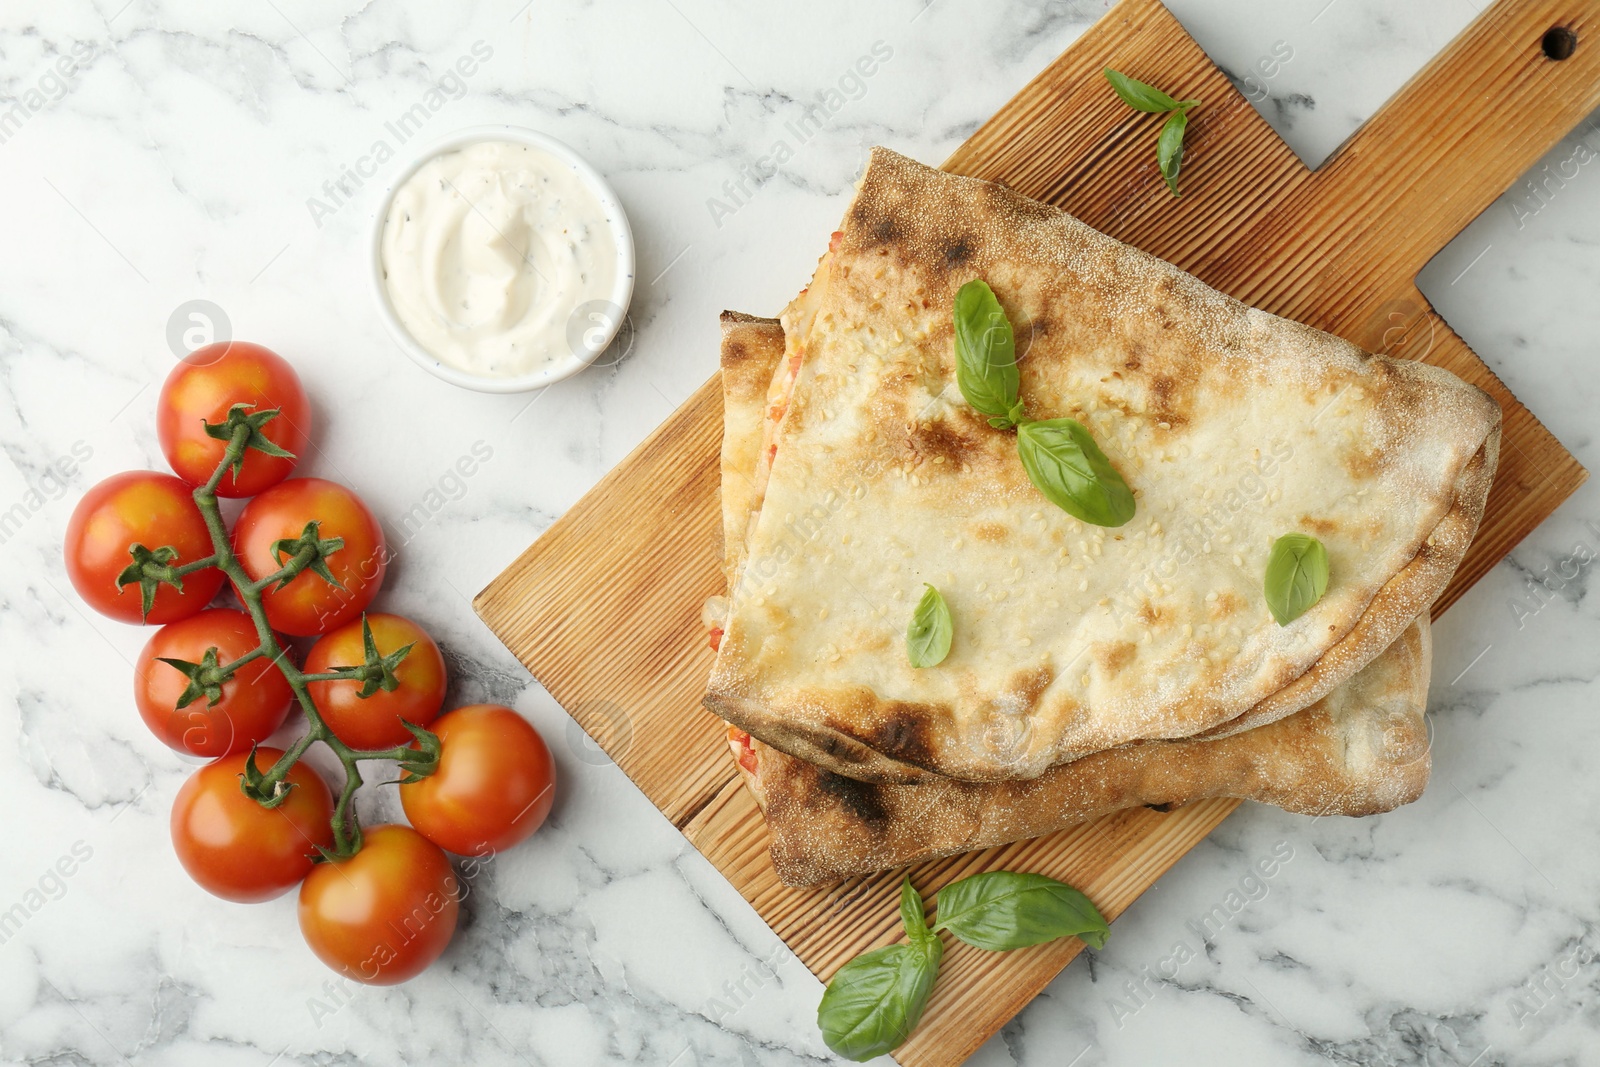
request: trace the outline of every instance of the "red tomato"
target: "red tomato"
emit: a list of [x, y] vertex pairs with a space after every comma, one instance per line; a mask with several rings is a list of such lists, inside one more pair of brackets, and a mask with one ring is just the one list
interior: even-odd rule
[[[225, 899], [244, 903], [274, 899], [295, 886], [312, 870], [315, 845], [332, 847], [332, 796], [324, 780], [306, 763], [296, 763], [284, 780], [293, 786], [287, 799], [276, 808], [267, 809], [241, 792], [240, 781], [248, 754], [228, 755], [195, 771], [179, 791], [171, 816], [171, 837], [180, 862], [191, 877], [206, 890]], [[265, 772], [282, 754], [278, 749], [257, 749], [257, 767]]]
[[440, 762], [435, 774], [398, 788], [406, 815], [415, 828], [438, 846], [459, 854], [480, 856], [498, 853], [524, 840], [543, 824], [553, 804], [555, 769], [552, 757], [540, 734], [516, 711], [500, 705], [472, 705], [444, 714], [430, 728], [441, 740]]
[[202, 695], [180, 710], [176, 704], [191, 680], [182, 672], [161, 659], [176, 659], [201, 664], [209, 648], [217, 648], [217, 665], [226, 665], [257, 649], [260, 640], [248, 614], [235, 609], [213, 609], [159, 629], [141, 651], [135, 666], [135, 703], [143, 720], [156, 736], [176, 751], [212, 758], [243, 751], [265, 740], [284, 722], [293, 700], [293, 692], [280, 670], [264, 657], [246, 665], [220, 686], [221, 696], [213, 705]]
[[[398, 615], [375, 613], [366, 616], [379, 655], [387, 655], [409, 644], [413, 647], [394, 671], [400, 685], [390, 692], [379, 689], [364, 698], [359, 696], [363, 684], [355, 681], [313, 682], [308, 688], [325, 722], [342, 741], [355, 748], [369, 750], [393, 747], [413, 740], [400, 719], [424, 726], [436, 719], [444, 699], [446, 682], [445, 664], [437, 645], [416, 623]], [[310, 649], [304, 669], [307, 674], [324, 673], [335, 667], [358, 666], [365, 662], [362, 623], [357, 618], [323, 637]]]
[[256, 449], [247, 449], [237, 476], [231, 471], [223, 476], [215, 492], [222, 497], [250, 497], [288, 477], [308, 445], [312, 421], [311, 407], [297, 373], [287, 361], [263, 346], [237, 341], [204, 345], [181, 360], [164, 381], [157, 407], [157, 432], [161, 449], [175, 472], [192, 486], [207, 483], [224, 456], [226, 442], [207, 435], [203, 424], [224, 425], [234, 404], [250, 404], [252, 413], [277, 409], [280, 413], [262, 427], [262, 435], [297, 458], [274, 457]]
[[67, 571], [75, 590], [96, 611], [124, 622], [160, 624], [187, 618], [204, 609], [220, 589], [224, 575], [213, 567], [198, 571], [182, 579], [182, 591], [168, 584], [159, 585], [149, 617], [141, 617], [141, 590], [137, 583], [118, 588], [117, 578], [133, 561], [129, 548], [137, 542], [152, 552], [167, 547], [177, 550], [174, 566], [213, 555], [213, 546], [202, 515], [192, 498], [190, 487], [171, 475], [143, 470], [117, 474], [93, 486], [77, 505], [69, 521], [64, 546]]
[[299, 922], [305, 941], [324, 963], [347, 978], [373, 985], [393, 985], [416, 976], [441, 955], [454, 934], [459, 912], [459, 882], [445, 854], [408, 826], [388, 825], [365, 830], [363, 847], [349, 860], [318, 864], [300, 887]]
[[381, 527], [361, 499], [342, 485], [318, 478], [297, 478], [280, 483], [253, 499], [240, 514], [233, 531], [233, 550], [247, 573], [254, 581], [282, 569], [271, 548], [278, 539], [298, 539], [309, 522], [318, 521], [320, 539], [343, 538], [345, 546], [326, 558], [328, 568], [343, 587], [331, 584], [308, 568], [286, 587], [270, 586], [261, 592], [266, 615], [275, 630], [299, 636], [323, 634], [360, 615], [381, 587], [387, 561], [387, 550]]
[[752, 774], [758, 773], [759, 761], [754, 749], [751, 735], [736, 726], [729, 725], [727, 731], [728, 740], [736, 761], [741, 768]]

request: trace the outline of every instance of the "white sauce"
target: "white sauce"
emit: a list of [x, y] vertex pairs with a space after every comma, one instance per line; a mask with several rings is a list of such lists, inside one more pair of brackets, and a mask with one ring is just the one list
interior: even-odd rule
[[609, 300], [616, 279], [617, 249], [604, 205], [565, 162], [532, 146], [514, 142], [486, 141], [442, 154], [424, 164], [396, 190], [384, 223], [381, 246], [384, 288], [401, 323], [423, 348], [449, 367], [488, 377], [518, 377], [594, 353], [584, 348], [584, 329], [592, 329], [593, 315], [576, 327], [569, 324], [575, 309], [586, 302]]

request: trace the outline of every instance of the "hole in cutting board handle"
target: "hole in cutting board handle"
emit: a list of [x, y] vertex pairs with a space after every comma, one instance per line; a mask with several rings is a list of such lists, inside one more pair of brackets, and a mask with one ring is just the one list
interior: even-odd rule
[[1564, 61], [1574, 54], [1578, 41], [1577, 33], [1566, 27], [1558, 26], [1548, 29], [1542, 38], [1542, 50], [1545, 56], [1554, 61]]

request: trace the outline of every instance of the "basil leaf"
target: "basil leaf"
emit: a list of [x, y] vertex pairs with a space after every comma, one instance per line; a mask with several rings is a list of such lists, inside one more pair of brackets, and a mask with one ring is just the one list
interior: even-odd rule
[[1060, 881], [1038, 874], [998, 871], [975, 875], [948, 885], [938, 892], [936, 929], [946, 929], [961, 940], [976, 947], [996, 951], [1028, 947], [1075, 934], [1093, 948], [1103, 948], [1109, 933], [1109, 924], [1084, 894]]
[[949, 609], [942, 596], [934, 586], [925, 583], [926, 591], [915, 609], [906, 634], [907, 656], [914, 669], [936, 666], [945, 659], [949, 652], [953, 636], [953, 622]]
[[997, 428], [1008, 428], [1020, 419], [1019, 384], [1013, 331], [1006, 314], [989, 286], [979, 278], [964, 284], [956, 296], [953, 308], [957, 380], [962, 395], [975, 410], [989, 417]]
[[1264, 576], [1264, 591], [1269, 609], [1280, 626], [1293, 621], [1318, 602], [1325, 592], [1329, 577], [1329, 565], [1326, 549], [1320, 541], [1309, 535], [1297, 532], [1281, 536], [1273, 544]]
[[900, 908], [904, 929], [913, 942], [932, 936], [926, 924], [923, 899], [906, 876], [902, 883]]
[[942, 942], [931, 934], [912, 943], [892, 945], [865, 953], [844, 965], [829, 982], [818, 1008], [817, 1023], [829, 1048], [847, 1060], [864, 1061], [889, 1052], [901, 1045], [919, 1022], [936, 977], [942, 953]]
[[1169, 114], [1158, 138], [1157, 153], [1158, 166], [1172, 196], [1180, 196], [1177, 185], [1183, 152], [1183, 140], [1187, 124], [1187, 110], [1200, 105], [1200, 100], [1177, 100], [1153, 86], [1128, 77], [1108, 67], [1102, 72], [1119, 97], [1130, 106], [1142, 112]]
[[1120, 527], [1135, 515], [1136, 505], [1131, 489], [1094, 441], [1089, 431], [1072, 418], [1020, 423], [1017, 434], [1019, 456], [1033, 484], [1052, 502], [1081, 521], [1103, 527]]
[[1158, 141], [1157, 161], [1161, 173], [1173, 197], [1179, 197], [1178, 180], [1183, 154], [1183, 141], [1187, 124], [1187, 113], [1177, 109], [1169, 115], [1161, 131]]
[[1153, 86], [1125, 75], [1111, 68], [1105, 68], [1103, 74], [1119, 97], [1127, 104], [1139, 111], [1151, 113], [1164, 113], [1179, 108], [1180, 102]]

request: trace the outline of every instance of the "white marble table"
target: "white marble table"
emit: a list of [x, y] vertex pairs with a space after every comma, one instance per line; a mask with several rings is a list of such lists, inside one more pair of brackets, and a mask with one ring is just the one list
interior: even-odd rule
[[[773, 312], [802, 284], [872, 142], [936, 162], [1085, 28], [1103, 0], [952, 0], [760, 5], [723, 0], [405, 2], [13, 0], [0, 9], [0, 94], [25, 102], [0, 142], [0, 513], [10, 514], [0, 535], [0, 808], [6, 828], [0, 890], [0, 1061], [59, 1064], [798, 1064], [828, 1059], [812, 1021], [821, 986], [477, 622], [468, 599], [711, 373], [719, 309]], [[165, 829], [171, 798], [190, 768], [146, 733], [130, 701], [128, 664], [146, 635], [85, 613], [70, 594], [57, 547], [76, 494], [119, 468], [161, 465], [151, 423], [156, 386], [171, 364], [169, 317], [192, 299], [222, 307], [235, 335], [266, 343], [297, 362], [323, 423], [311, 469], [359, 487], [401, 544], [384, 603], [425, 622], [448, 651], [455, 698], [512, 702], [554, 740], [563, 780], [555, 815], [537, 837], [474, 875], [463, 928], [441, 965], [402, 988], [338, 986], [300, 942], [292, 898], [245, 908], [208, 899], [177, 868]], [[1105, 951], [1084, 956], [972, 1060], [978, 1064], [1587, 1063], [1600, 1047], [1596, 748], [1600, 613], [1586, 593], [1600, 542], [1600, 499], [1585, 489], [1452, 610], [1438, 628], [1433, 705], [1435, 780], [1420, 803], [1379, 819], [1313, 821], [1245, 807], [1121, 918]], [[574, 145], [610, 176], [631, 213], [640, 253], [632, 352], [535, 400], [454, 391], [408, 363], [382, 333], [363, 276], [362, 239], [385, 166], [362, 162], [389, 131], [480, 40], [494, 52], [471, 77], [447, 84], [422, 134], [493, 121], [536, 126]], [[1600, 397], [1600, 166], [1585, 166], [1541, 201], [1526, 190], [1492, 208], [1425, 271], [1424, 289], [1450, 321], [1585, 464], [1600, 462], [1591, 428]], [[1222, 65], [1241, 74], [1282, 42], [1294, 51], [1259, 105], [1305, 159], [1319, 161], [1474, 15], [1470, 0], [1180, 0], [1173, 9]], [[801, 143], [785, 125], [879, 42], [893, 53], [818, 133]], [[725, 190], [783, 139], [794, 157], [734, 203]], [[452, 463], [481, 440], [494, 454], [469, 481], [450, 481]], [[1199, 919], [1236, 891], [1237, 915], [1201, 935]], [[1240, 883], [1273, 850], [1290, 857], [1269, 881]], [[400, 534], [397, 519], [426, 499], [427, 521]], [[397, 812], [392, 794], [364, 802], [368, 820]], [[65, 484], [50, 469], [77, 451]], [[70, 878], [49, 873], [77, 848]]]

